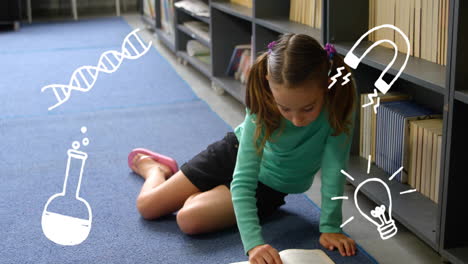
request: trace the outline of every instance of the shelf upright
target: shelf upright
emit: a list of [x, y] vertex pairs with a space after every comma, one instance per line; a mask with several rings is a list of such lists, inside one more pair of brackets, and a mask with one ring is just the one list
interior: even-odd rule
[[466, 94], [466, 84], [468, 80], [468, 69], [467, 65], [468, 53], [463, 50], [468, 44], [468, 5], [467, 1], [459, 0], [451, 0], [450, 4], [447, 69], [447, 85], [449, 89], [448, 111], [449, 113], [446, 143], [447, 147], [444, 157], [446, 163], [443, 182], [443, 187], [441, 191], [442, 201], [442, 205], [440, 211], [441, 225], [440, 252], [443, 257], [455, 264], [468, 263], [468, 231], [465, 227], [467, 222], [463, 217], [467, 207], [465, 203], [468, 183], [467, 173], [465, 167], [467, 163], [468, 137], [468, 124], [465, 119], [468, 114], [468, 102]]

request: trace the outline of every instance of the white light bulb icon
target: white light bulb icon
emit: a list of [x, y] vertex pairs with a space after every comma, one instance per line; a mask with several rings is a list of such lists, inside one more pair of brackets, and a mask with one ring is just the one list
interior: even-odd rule
[[[394, 236], [398, 232], [395, 222], [392, 218], [392, 200], [391, 193], [389, 188], [385, 182], [378, 178], [371, 178], [366, 180], [359, 184], [355, 191], [354, 195], [354, 199], [356, 207], [360, 213], [364, 217], [376, 226], [381, 238], [384, 240], [388, 239]], [[386, 209], [385, 205], [376, 206], [374, 210], [371, 210], [371, 214], [374, 219], [373, 219], [362, 211], [358, 204], [357, 199], [357, 195], [361, 187], [368, 182], [378, 182], [382, 184], [385, 188], [387, 192], [389, 200], [388, 211], [388, 217], [385, 216]]]

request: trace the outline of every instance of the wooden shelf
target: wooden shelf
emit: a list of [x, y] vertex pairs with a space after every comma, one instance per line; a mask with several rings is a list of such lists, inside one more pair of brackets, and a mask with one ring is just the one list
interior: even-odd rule
[[210, 24], [210, 19], [211, 18], [207, 17], [200, 16], [190, 11], [183, 8], [179, 8], [175, 7], [176, 9], [189, 15], [192, 16], [192, 17], [204, 22], [208, 24]]
[[448, 249], [442, 250], [442, 255], [448, 259], [448, 260], [454, 264], [461, 264], [468, 263], [468, 246], [464, 247], [460, 247], [458, 248]]
[[290, 33], [303, 34], [310, 35], [318, 41], [323, 43], [321, 30], [302, 24], [291, 21], [287, 18], [280, 17], [276, 18], [272, 18], [256, 19], [257, 24], [261, 25], [267, 28], [280, 33]]
[[212, 74], [212, 70], [211, 65], [205, 63], [201, 61], [195, 57], [188, 55], [188, 53], [184, 51], [178, 51], [177, 54], [186, 60], [195, 68], [201, 72], [206, 76], [209, 78], [211, 78]]
[[[436, 234], [437, 230], [437, 217], [439, 213], [438, 205], [428, 198], [417, 192], [400, 195], [400, 192], [412, 189], [409, 185], [400, 183], [395, 180], [389, 181], [389, 175], [375, 165], [371, 165], [370, 174], [367, 174], [368, 161], [361, 157], [351, 155], [348, 168], [346, 172], [354, 178], [354, 181], [349, 180], [350, 183], [357, 187], [360, 183], [369, 178], [378, 178], [382, 180], [387, 184], [391, 191], [392, 201], [392, 217], [416, 234], [424, 241], [437, 251], [438, 245]], [[379, 205], [388, 199], [388, 195], [381, 186], [371, 185], [366, 184], [361, 187], [360, 191], [373, 201]]]
[[192, 38], [199, 41], [203, 44], [208, 47], [211, 47], [211, 43], [208, 41], [207, 41], [202, 37], [184, 25], [179, 24], [178, 26], [177, 24], [177, 28]]
[[460, 91], [455, 91], [455, 99], [466, 104], [468, 104], [468, 90], [464, 90]]
[[240, 5], [229, 3], [231, 2], [218, 2], [212, 1], [210, 6], [226, 13], [240, 18], [245, 20], [252, 21], [253, 21], [253, 12], [252, 8], [248, 8]]
[[163, 43], [165, 45], [171, 50], [174, 52], [176, 52], [174, 37], [170, 35], [162, 30], [158, 28], [155, 29], [155, 30], [158, 37]]
[[[443, 95], [447, 95], [446, 82], [446, 67], [441, 65], [418, 58], [410, 57], [404, 70], [399, 78], [403, 79], [432, 90]], [[360, 62], [383, 71], [394, 56], [394, 52], [393, 49], [377, 46], [370, 51]], [[338, 42], [333, 44], [335, 45], [337, 52], [345, 56], [355, 43], [353, 42]], [[354, 54], [359, 57], [374, 43], [369, 41], [362, 41], [359, 46], [355, 49]], [[394, 65], [402, 65], [406, 56], [406, 54], [399, 52]], [[392, 66], [387, 73], [395, 75], [400, 70]]]
[[245, 104], [245, 85], [244, 85], [240, 82], [232, 78], [226, 77], [213, 77], [213, 81], [214, 81], [223, 88], [230, 94], [235, 98]]

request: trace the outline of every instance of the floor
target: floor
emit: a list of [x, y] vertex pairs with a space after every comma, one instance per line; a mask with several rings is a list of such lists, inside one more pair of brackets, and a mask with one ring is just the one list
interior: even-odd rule
[[[397, 223], [398, 230], [398, 234], [388, 240], [381, 240], [375, 227], [359, 214], [355, 207], [352, 199], [343, 201], [343, 219], [347, 219], [352, 216], [355, 216], [354, 220], [344, 227], [344, 231], [352, 237], [360, 245], [380, 263], [384, 264], [403, 263], [410, 263], [414, 264], [421, 263], [427, 264], [442, 263], [440, 256], [405, 228]], [[185, 66], [177, 62], [175, 54], [164, 46], [151, 31], [145, 30], [139, 34], [147, 41], [153, 41], [154, 46], [167, 60], [200, 98], [206, 101], [214, 111], [230, 125], [234, 128], [243, 121], [245, 113], [245, 107], [231, 96], [227, 94], [220, 96], [214, 93], [212, 89], [210, 80], [190, 66]], [[320, 192], [320, 175], [316, 175], [313, 186], [306, 193], [316, 204], [320, 205], [321, 201]], [[133, 28], [145, 28], [145, 24], [141, 20], [139, 15], [125, 15], [124, 17]], [[346, 185], [345, 192], [346, 196], [352, 197], [354, 193], [354, 187], [350, 185]], [[368, 200], [365, 204], [360, 203], [361, 208], [368, 208], [375, 207], [374, 203]]]

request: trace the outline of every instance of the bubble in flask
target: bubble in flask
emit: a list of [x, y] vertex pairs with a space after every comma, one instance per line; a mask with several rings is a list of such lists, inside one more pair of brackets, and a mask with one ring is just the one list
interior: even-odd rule
[[88, 138], [84, 138], [82, 142], [84, 146], [87, 146], [89, 143], [89, 139]]
[[83, 134], [87, 132], [87, 128], [88, 127], [84, 126], [82, 128], [81, 126], [81, 131]]
[[77, 141], [74, 141], [72, 144], [72, 148], [76, 150], [79, 149], [80, 145], [81, 144]]

